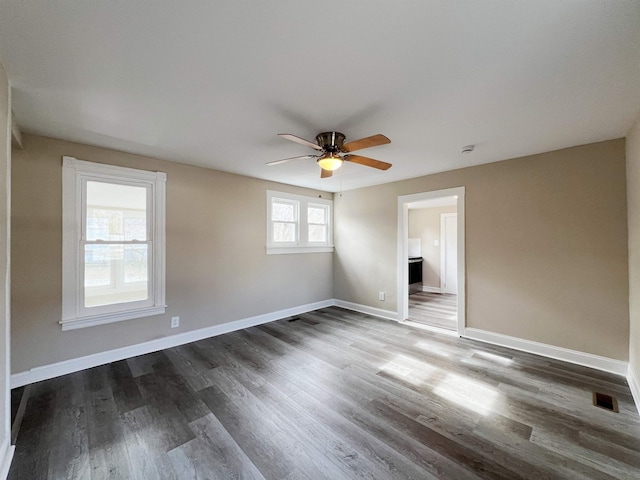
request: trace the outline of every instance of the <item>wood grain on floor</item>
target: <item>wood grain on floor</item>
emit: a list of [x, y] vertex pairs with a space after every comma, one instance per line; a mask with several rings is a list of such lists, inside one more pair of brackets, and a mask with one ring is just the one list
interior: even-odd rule
[[408, 304], [409, 310], [409, 320], [414, 322], [455, 331], [457, 330], [457, 295], [422, 292], [418, 292], [410, 295]]
[[[9, 476], [10, 480], [59, 479], [333, 479], [634, 479], [640, 478], [640, 421], [625, 378], [528, 354], [415, 328], [333, 307], [290, 318], [33, 384]], [[617, 397], [620, 413], [608, 412], [591, 404], [594, 389]]]

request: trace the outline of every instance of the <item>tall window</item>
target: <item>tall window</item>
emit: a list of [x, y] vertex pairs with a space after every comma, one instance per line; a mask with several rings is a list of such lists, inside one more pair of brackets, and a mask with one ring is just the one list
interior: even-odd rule
[[333, 252], [332, 226], [331, 222], [333, 201], [324, 199], [302, 196], [267, 190], [267, 254]]
[[101, 324], [164, 313], [165, 203], [165, 174], [81, 161], [71, 157], [63, 157], [63, 314], [61, 322], [63, 330]]

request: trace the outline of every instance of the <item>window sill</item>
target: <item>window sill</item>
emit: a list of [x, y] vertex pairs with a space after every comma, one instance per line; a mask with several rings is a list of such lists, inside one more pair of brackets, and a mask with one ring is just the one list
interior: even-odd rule
[[162, 314], [166, 312], [166, 305], [163, 305], [116, 313], [112, 313], [72, 319], [63, 320], [59, 322], [61, 325], [63, 331], [76, 329], [123, 321]]
[[320, 253], [334, 253], [334, 246], [309, 246], [305, 247], [297, 246], [290, 246], [288, 247], [267, 247], [265, 252], [269, 255], [274, 254], [295, 254]]

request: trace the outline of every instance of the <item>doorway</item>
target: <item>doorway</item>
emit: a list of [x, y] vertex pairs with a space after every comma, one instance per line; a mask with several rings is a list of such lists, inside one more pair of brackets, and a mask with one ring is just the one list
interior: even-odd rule
[[[418, 323], [454, 331], [460, 336], [464, 334], [465, 314], [464, 212], [465, 187], [447, 189], [398, 197], [398, 320]], [[411, 284], [411, 297], [409, 282], [409, 254], [415, 255], [415, 243], [423, 245], [420, 255], [424, 264], [423, 285], [416, 291], [415, 283]], [[415, 282], [415, 275], [411, 281]]]
[[[410, 203], [408, 216], [409, 252], [409, 274], [408, 321], [457, 332], [457, 196], [448, 196]], [[420, 269], [420, 277], [416, 278], [415, 266]]]

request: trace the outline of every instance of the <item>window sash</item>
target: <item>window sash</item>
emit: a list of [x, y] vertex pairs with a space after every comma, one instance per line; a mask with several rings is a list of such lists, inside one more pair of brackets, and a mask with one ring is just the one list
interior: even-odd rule
[[[81, 180], [81, 220], [80, 241], [87, 241], [87, 211], [88, 203], [87, 184], [90, 182], [102, 183], [112, 185], [117, 185], [144, 188], [146, 192], [145, 212], [146, 216], [146, 232], [145, 239], [152, 239], [154, 236], [154, 205], [155, 203], [153, 183], [140, 181], [134, 181], [122, 179], [106, 179], [102, 177], [86, 175], [82, 175]], [[123, 239], [120, 243], [125, 242]]]
[[[154, 259], [153, 248], [153, 241], [132, 241], [126, 242], [108, 241], [80, 241], [78, 252], [79, 273], [80, 277], [78, 283], [78, 309], [81, 314], [91, 315], [111, 313], [126, 310], [148, 307], [154, 305], [154, 286], [153, 263]], [[115, 246], [120, 245], [124, 246], [147, 245], [147, 267], [146, 271], [147, 275], [147, 298], [142, 300], [123, 302], [116, 302], [103, 305], [86, 306], [87, 294], [87, 289], [95, 291], [99, 289], [95, 287], [87, 287], [86, 282], [86, 245], [111, 245]], [[105, 286], [104, 289], [122, 287], [126, 282], [124, 274], [124, 268], [121, 272], [121, 278], [117, 278], [115, 286], [111, 283]], [[111, 280], [114, 272], [110, 272]]]
[[[329, 245], [330, 241], [329, 236], [329, 222], [330, 210], [329, 205], [326, 205], [314, 203], [309, 203], [307, 206], [307, 218], [308, 220], [308, 213], [310, 209], [320, 209], [324, 211], [324, 222], [320, 223], [316, 222], [312, 222], [307, 220], [307, 239], [308, 243], [314, 245]], [[320, 226], [324, 227], [324, 232], [325, 240], [321, 241], [314, 242], [310, 240], [309, 230], [311, 226]]]
[[[300, 209], [299, 201], [273, 197], [269, 203], [270, 215], [269, 213], [270, 225], [270, 243], [277, 245], [288, 245], [286, 246], [298, 245], [300, 241], [299, 215]], [[273, 209], [276, 204], [293, 206], [293, 220], [273, 220]], [[275, 238], [276, 232], [275, 226], [278, 224], [289, 225], [293, 225], [294, 235], [294, 240], [290, 241], [282, 240], [278, 240]]]

